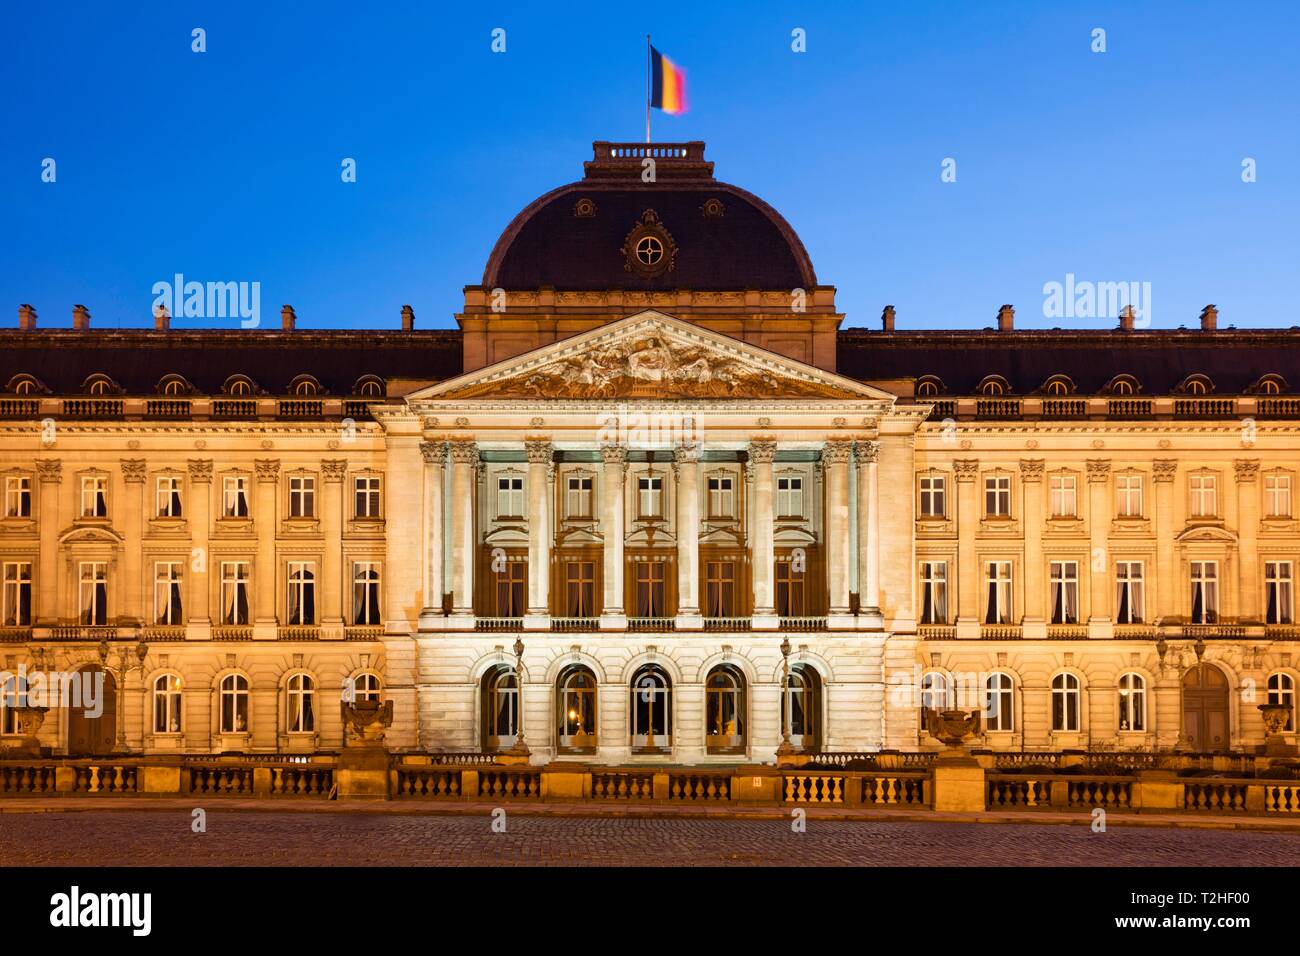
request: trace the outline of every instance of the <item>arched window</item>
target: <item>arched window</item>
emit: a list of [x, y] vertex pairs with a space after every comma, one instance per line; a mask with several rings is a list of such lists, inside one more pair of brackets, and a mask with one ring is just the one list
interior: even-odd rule
[[1197, 396], [1203, 396], [1209, 394], [1213, 389], [1213, 384], [1207, 376], [1196, 374], [1186, 378], [1182, 384], [1181, 391], [1188, 395]]
[[313, 397], [319, 394], [320, 389], [318, 384], [315, 379], [308, 375], [303, 375], [295, 379], [290, 386], [290, 393], [296, 397]]
[[490, 669], [483, 677], [483, 746], [486, 751], [509, 749], [515, 744], [518, 735], [519, 697], [517, 678], [513, 667], [502, 664]]
[[980, 394], [991, 397], [996, 397], [1005, 395], [1007, 391], [1007, 386], [1004, 380], [997, 376], [989, 376], [980, 383], [978, 390]]
[[820, 743], [821, 701], [820, 679], [815, 669], [805, 664], [795, 664], [790, 669], [783, 702], [782, 725], [783, 737], [788, 727], [790, 741], [793, 746], [807, 751], [816, 750]]
[[1127, 673], [1121, 676], [1118, 685], [1119, 719], [1119, 731], [1124, 732], [1145, 732], [1145, 680], [1141, 675], [1134, 673]]
[[229, 377], [224, 386], [225, 392], [233, 397], [240, 397], [244, 398], [253, 396], [254, 390], [254, 386], [250, 379], [239, 375]]
[[381, 692], [381, 682], [378, 676], [370, 672], [364, 672], [353, 678], [345, 678], [343, 700], [351, 702], [379, 701]]
[[733, 667], [723, 665], [712, 669], [706, 681], [706, 749], [712, 753], [744, 752], [745, 744], [745, 683], [743, 675]]
[[1117, 380], [1112, 389], [1112, 393], [1116, 395], [1128, 396], [1134, 393], [1133, 385], [1129, 380]]
[[168, 396], [178, 396], [186, 394], [191, 390], [189, 384], [181, 375], [175, 374], [170, 374], [161, 379], [157, 387], [157, 391], [161, 394]]
[[1295, 728], [1295, 694], [1293, 678], [1288, 674], [1279, 672], [1270, 676], [1267, 683], [1268, 691], [1268, 698], [1267, 703], [1286, 705], [1290, 708], [1283, 731], [1288, 732], [1293, 732]]
[[1069, 395], [1075, 390], [1072, 382], [1066, 375], [1054, 375], [1043, 385], [1043, 390], [1046, 395], [1057, 397]]
[[164, 674], [156, 678], [153, 684], [153, 732], [157, 734], [180, 733], [182, 728], [182, 682], [179, 676], [172, 674]]
[[671, 702], [671, 683], [666, 673], [656, 665], [646, 665], [639, 669], [633, 677], [630, 688], [631, 704], [631, 744], [634, 750], [645, 752], [660, 752], [671, 748], [672, 741]]
[[368, 375], [360, 378], [354, 386], [354, 394], [366, 398], [382, 398], [386, 390], [383, 380], [375, 376]]
[[597, 688], [595, 678], [587, 668], [573, 665], [562, 672], [557, 683], [558, 692], [556, 698], [559, 709], [557, 722], [559, 751], [566, 753], [589, 753], [594, 751], [597, 741]]
[[314, 733], [314, 712], [315, 684], [313, 679], [305, 674], [295, 674], [289, 680], [287, 686], [286, 715], [286, 724], [289, 733]]
[[[950, 685], [947, 676], [938, 672], [930, 672], [923, 675], [921, 686], [921, 710], [933, 710], [940, 711], [951, 708], [953, 704], [951, 697]], [[924, 723], [924, 713], [921, 719]]]
[[17, 374], [10, 379], [7, 386], [7, 390], [17, 395], [24, 396], [37, 394], [45, 389], [40, 382], [32, 376], [27, 374]]
[[924, 376], [918, 380], [916, 387], [916, 396], [922, 398], [928, 398], [940, 396], [943, 390], [942, 382], [937, 378], [933, 376]]
[[1055, 675], [1052, 681], [1052, 730], [1060, 732], [1078, 732], [1080, 728], [1080, 682], [1075, 675], [1067, 673]]
[[23, 733], [15, 709], [28, 706], [28, 687], [26, 679], [15, 675], [9, 677], [0, 689], [0, 733], [7, 735], [17, 735]]
[[1251, 390], [1262, 395], [1278, 395], [1287, 390], [1287, 383], [1281, 376], [1275, 373], [1270, 373], [1257, 380]]
[[114, 391], [113, 382], [107, 376], [101, 375], [94, 375], [87, 379], [83, 386], [86, 393], [95, 396], [102, 396]]
[[249, 686], [246, 678], [238, 674], [231, 674], [223, 678], [220, 687], [220, 733], [246, 733], [249, 729], [248, 719], [249, 713]]
[[987, 678], [985, 693], [985, 728], [990, 731], [1013, 731], [1015, 726], [1013, 682], [1009, 675], [1002, 673], [994, 673]]

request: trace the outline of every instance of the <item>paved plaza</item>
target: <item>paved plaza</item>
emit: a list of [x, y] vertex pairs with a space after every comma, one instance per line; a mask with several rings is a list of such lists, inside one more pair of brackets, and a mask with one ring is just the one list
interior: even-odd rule
[[954, 865], [1016, 866], [1049, 865], [1152, 866], [1293, 866], [1300, 857], [1300, 833], [1115, 825], [1098, 834], [1085, 825], [1052, 824], [833, 820], [808, 816], [805, 832], [793, 832], [790, 819], [540, 816], [506, 810], [505, 832], [494, 832], [489, 807], [481, 814], [436, 815], [427, 813], [256, 811], [219, 807], [206, 811], [206, 832], [191, 831], [191, 809], [177, 805], [162, 809], [0, 813], [0, 866], [48, 865], [513, 866], [641, 865], [648, 866], [921, 866]]

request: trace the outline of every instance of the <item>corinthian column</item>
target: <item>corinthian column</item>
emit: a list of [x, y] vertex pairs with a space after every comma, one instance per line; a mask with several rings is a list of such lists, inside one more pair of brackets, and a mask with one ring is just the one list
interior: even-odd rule
[[345, 636], [342, 600], [342, 556], [343, 484], [347, 470], [347, 460], [322, 460], [322, 530], [324, 538], [321, 573], [322, 577], [321, 638], [342, 640]]
[[1109, 614], [1108, 583], [1111, 579], [1111, 559], [1108, 548], [1110, 525], [1110, 485], [1111, 461], [1104, 459], [1090, 459], [1086, 462], [1089, 497], [1090, 559], [1088, 565], [1089, 595], [1090, 603], [1088, 624], [1090, 638], [1108, 638], [1113, 636], [1113, 622]]
[[[125, 586], [124, 591], [123, 615], [128, 621], [143, 624], [151, 623], [150, 610], [146, 608], [143, 596], [144, 576], [142, 565], [143, 541], [143, 515], [147, 466], [144, 460], [120, 460], [125, 486], [123, 527], [125, 532], [124, 565]], [[151, 567], [148, 575], [151, 580], [153, 571]]]
[[959, 638], [976, 638], [980, 637], [979, 622], [980, 579], [976, 553], [976, 537], [979, 526], [979, 502], [976, 483], [979, 471], [979, 461], [974, 459], [954, 460], [954, 468], [957, 484], [958, 570], [956, 583], [958, 612], [955, 635]]
[[186, 572], [188, 580], [188, 608], [186, 638], [196, 640], [211, 639], [210, 599], [211, 559], [209, 544], [209, 531], [211, 524], [211, 503], [213, 472], [213, 460], [191, 459], [188, 463], [190, 488], [189, 515], [188, 521], [191, 533], [191, 558]]
[[525, 444], [528, 458], [527, 491], [528, 553], [528, 604], [525, 625], [526, 629], [549, 630], [550, 561], [552, 542], [549, 501], [550, 473], [554, 460], [553, 446], [549, 439], [529, 439]]
[[749, 446], [749, 459], [753, 484], [752, 523], [753, 533], [751, 545], [753, 586], [753, 629], [776, 629], [779, 623], [775, 607], [774, 584], [774, 519], [775, 513], [773, 464], [776, 452], [776, 441], [769, 439], [762, 438], [752, 440]]
[[827, 548], [829, 596], [828, 627], [852, 627], [855, 623], [850, 613], [850, 536], [849, 513], [849, 466], [852, 444], [849, 440], [833, 439], [827, 441], [823, 449], [822, 460], [826, 485], [826, 510], [824, 518], [824, 538]]
[[452, 616], [458, 619], [458, 626], [473, 628], [474, 611], [475, 521], [475, 508], [477, 469], [480, 457], [477, 445], [471, 438], [450, 442], [452, 464], [452, 533], [451, 552], [452, 574]]
[[600, 623], [602, 629], [624, 630], [627, 626], [624, 605], [624, 563], [625, 515], [624, 492], [627, 452], [626, 445], [607, 444], [600, 447], [604, 463], [602, 486], [602, 511], [601, 528], [603, 536], [603, 605]]
[[[1239, 459], [1233, 461], [1237, 487], [1237, 525], [1239, 558], [1238, 565], [1240, 588], [1236, 606], [1227, 609], [1242, 621], [1264, 621], [1267, 612], [1259, 591], [1259, 570], [1257, 556], [1257, 539], [1259, 524], [1259, 495], [1258, 490], [1259, 460]], [[1229, 581], [1223, 583], [1230, 587]]]
[[444, 463], [446, 455], [446, 441], [424, 441], [419, 446], [424, 463], [423, 474], [423, 488], [425, 584], [425, 600], [420, 615], [420, 629], [433, 628], [434, 620], [443, 616], [444, 572], [443, 516], [444, 510]]
[[858, 479], [857, 494], [859, 599], [860, 615], [865, 618], [864, 625], [878, 627], [883, 625], [880, 604], [880, 543], [878, 458], [880, 446], [877, 441], [859, 441], [856, 446]]
[[279, 459], [256, 459], [255, 464], [257, 485], [254, 521], [257, 539], [257, 549], [253, 580], [254, 612], [253, 638], [257, 640], [273, 640], [277, 639], [276, 592], [278, 584], [275, 544], [277, 526], [277, 506], [280, 463]]
[[700, 575], [699, 560], [700, 507], [699, 498], [699, 462], [701, 451], [699, 443], [681, 444], [675, 448], [673, 465], [676, 487], [676, 524], [678, 591], [677, 628], [682, 629], [697, 629], [703, 626], [699, 594]]

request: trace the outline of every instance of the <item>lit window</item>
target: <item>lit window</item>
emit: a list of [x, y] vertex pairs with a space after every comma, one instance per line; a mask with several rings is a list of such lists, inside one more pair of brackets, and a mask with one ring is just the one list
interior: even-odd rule
[[984, 716], [985, 726], [989, 731], [1014, 731], [1014, 708], [1013, 683], [1009, 674], [995, 673], [987, 677], [985, 689], [985, 712]]
[[289, 513], [291, 518], [307, 518], [314, 517], [315, 490], [315, 478], [311, 476], [298, 475], [289, 477]]
[[1070, 475], [1052, 475], [1049, 479], [1050, 502], [1051, 516], [1055, 518], [1071, 518], [1077, 516], [1077, 497], [1076, 476]]
[[948, 620], [947, 599], [947, 564], [943, 561], [927, 561], [921, 563], [922, 609], [921, 624], [946, 624]]
[[733, 751], [744, 747], [745, 695], [744, 679], [738, 672], [726, 665], [712, 670], [706, 681], [706, 749], [712, 751]]
[[222, 513], [225, 518], [246, 518], [249, 514], [247, 487], [247, 478], [242, 476], [223, 477]]
[[371, 475], [354, 476], [354, 502], [356, 518], [379, 518], [381, 514], [380, 509], [381, 499], [380, 480], [379, 476]]
[[222, 562], [221, 593], [221, 623], [228, 625], [246, 625], [249, 621], [249, 563], [244, 561]]
[[6, 562], [3, 566], [3, 591], [0, 595], [0, 619], [5, 627], [21, 627], [30, 626], [32, 622], [32, 562]]
[[1080, 686], [1078, 678], [1071, 674], [1058, 674], [1052, 680], [1052, 730], [1059, 732], [1079, 732], [1080, 701]]
[[1051, 561], [1050, 566], [1050, 579], [1052, 608], [1051, 621], [1055, 624], [1074, 624], [1078, 622], [1078, 563], [1073, 561]]
[[920, 475], [919, 480], [920, 504], [920, 514], [924, 517], [943, 518], [946, 514], [946, 477], [941, 475]]
[[1293, 732], [1295, 728], [1295, 692], [1293, 678], [1287, 673], [1275, 673], [1268, 678], [1267, 686], [1268, 690], [1268, 704], [1275, 705], [1285, 705], [1289, 707], [1286, 724], [1282, 729], [1286, 732]]
[[1119, 706], [1119, 731], [1124, 732], [1129, 731], [1140, 732], [1145, 730], [1145, 682], [1142, 676], [1134, 673], [1127, 673], [1121, 676], [1118, 686]]
[[154, 623], [160, 625], [179, 625], [183, 623], [182, 586], [181, 562], [155, 562], [154, 612]]
[[711, 517], [734, 517], [734, 496], [733, 477], [710, 477], [708, 481], [709, 503], [709, 512]]
[[314, 564], [309, 562], [290, 562], [288, 566], [288, 624], [293, 625], [312, 625], [316, 624], [315, 605], [315, 577]]
[[1116, 566], [1117, 596], [1117, 612], [1116, 621], [1120, 624], [1142, 624], [1145, 618], [1144, 595], [1144, 567], [1142, 561], [1117, 561]]
[[1217, 561], [1193, 561], [1190, 568], [1192, 592], [1191, 619], [1193, 624], [1217, 624]]
[[1191, 514], [1195, 517], [1216, 517], [1218, 512], [1217, 503], [1217, 476], [1210, 474], [1195, 474], [1190, 476]]
[[663, 513], [662, 509], [663, 479], [659, 477], [638, 477], [638, 493], [639, 509], [638, 514], [642, 517], [661, 517]]
[[81, 562], [79, 570], [79, 618], [81, 625], [100, 626], [107, 624], [107, 564], [103, 562]]
[[180, 676], [167, 674], [156, 678], [153, 685], [154, 714], [153, 729], [154, 734], [178, 733], [181, 731], [182, 709], [182, 684]]
[[1266, 561], [1265, 566], [1266, 600], [1266, 624], [1293, 624], [1292, 562], [1286, 561]]
[[81, 513], [82, 517], [102, 518], [107, 516], [107, 477], [98, 475], [82, 476], [81, 485]]
[[375, 562], [355, 562], [353, 566], [353, 625], [377, 625], [381, 623], [380, 614], [380, 577], [379, 564]]
[[1120, 517], [1139, 518], [1143, 513], [1143, 480], [1141, 475], [1135, 474], [1121, 474], [1116, 476], [1117, 506], [1117, 513]]
[[220, 733], [246, 733], [249, 728], [248, 722], [249, 708], [249, 687], [247, 679], [241, 675], [231, 674], [222, 679], [220, 693]]
[[986, 587], [986, 624], [1010, 624], [1012, 619], [1012, 566], [1010, 561], [988, 561], [986, 565], [985, 581]]
[[6, 477], [5, 488], [5, 517], [30, 517], [32, 512], [31, 479], [25, 476]]
[[156, 495], [156, 515], [161, 518], [182, 518], [182, 479], [178, 476], [161, 476], [157, 478]]
[[590, 518], [592, 514], [592, 499], [593, 481], [592, 477], [576, 476], [570, 476], [567, 481], [566, 515], [572, 518]]
[[1265, 512], [1267, 517], [1290, 517], [1292, 512], [1291, 499], [1291, 476], [1282, 474], [1270, 474], [1265, 476]]
[[987, 517], [1009, 517], [1011, 508], [1011, 477], [1006, 475], [990, 475], [985, 478], [985, 512]]
[[314, 706], [315, 688], [313, 679], [306, 674], [297, 674], [289, 679], [287, 691], [287, 722], [290, 733], [310, 733], [314, 731]]

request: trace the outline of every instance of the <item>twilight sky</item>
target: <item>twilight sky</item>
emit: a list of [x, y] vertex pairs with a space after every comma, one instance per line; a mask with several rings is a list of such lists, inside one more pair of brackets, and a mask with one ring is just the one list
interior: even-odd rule
[[[0, 325], [16, 326], [18, 303], [32, 302], [45, 326], [70, 326], [73, 303], [87, 304], [98, 327], [149, 325], [154, 284], [180, 274], [199, 281], [261, 282], [262, 325], [278, 325], [280, 304], [293, 303], [302, 326], [396, 327], [402, 303], [413, 304], [420, 327], [451, 327], [464, 284], [477, 284], [496, 236], [523, 206], [550, 188], [579, 178], [592, 140], [644, 138], [645, 34], [688, 73], [690, 113], [653, 117], [656, 141], [704, 140], [718, 178], [758, 193], [783, 213], [805, 241], [821, 282], [837, 286], [847, 325], [876, 325], [883, 304], [895, 304], [900, 328], [989, 326], [1002, 302], [1015, 303], [1020, 327], [1110, 327], [1114, 318], [1046, 317], [1045, 282], [1146, 282], [1154, 327], [1195, 326], [1201, 305], [1217, 303], [1222, 327], [1293, 326], [1300, 265], [1300, 7], [1292, 2], [1010, 2], [603, 4], [182, 2], [5, 4], [0, 13], [0, 85], [5, 146], [0, 152]], [[239, 326], [238, 320], [177, 320], [176, 325]], [[191, 51], [193, 28], [206, 30], [206, 53]], [[806, 53], [791, 51], [793, 29], [806, 30]], [[356, 183], [341, 181], [343, 159], [356, 160]], [[492, 53], [492, 30], [505, 29], [506, 52]], [[1093, 52], [1093, 29], [1105, 29], [1105, 52]], [[55, 182], [41, 181], [45, 159], [55, 160]], [[955, 160], [956, 181], [941, 180], [945, 159]], [[1257, 182], [1243, 183], [1243, 161], [1252, 159]]]

